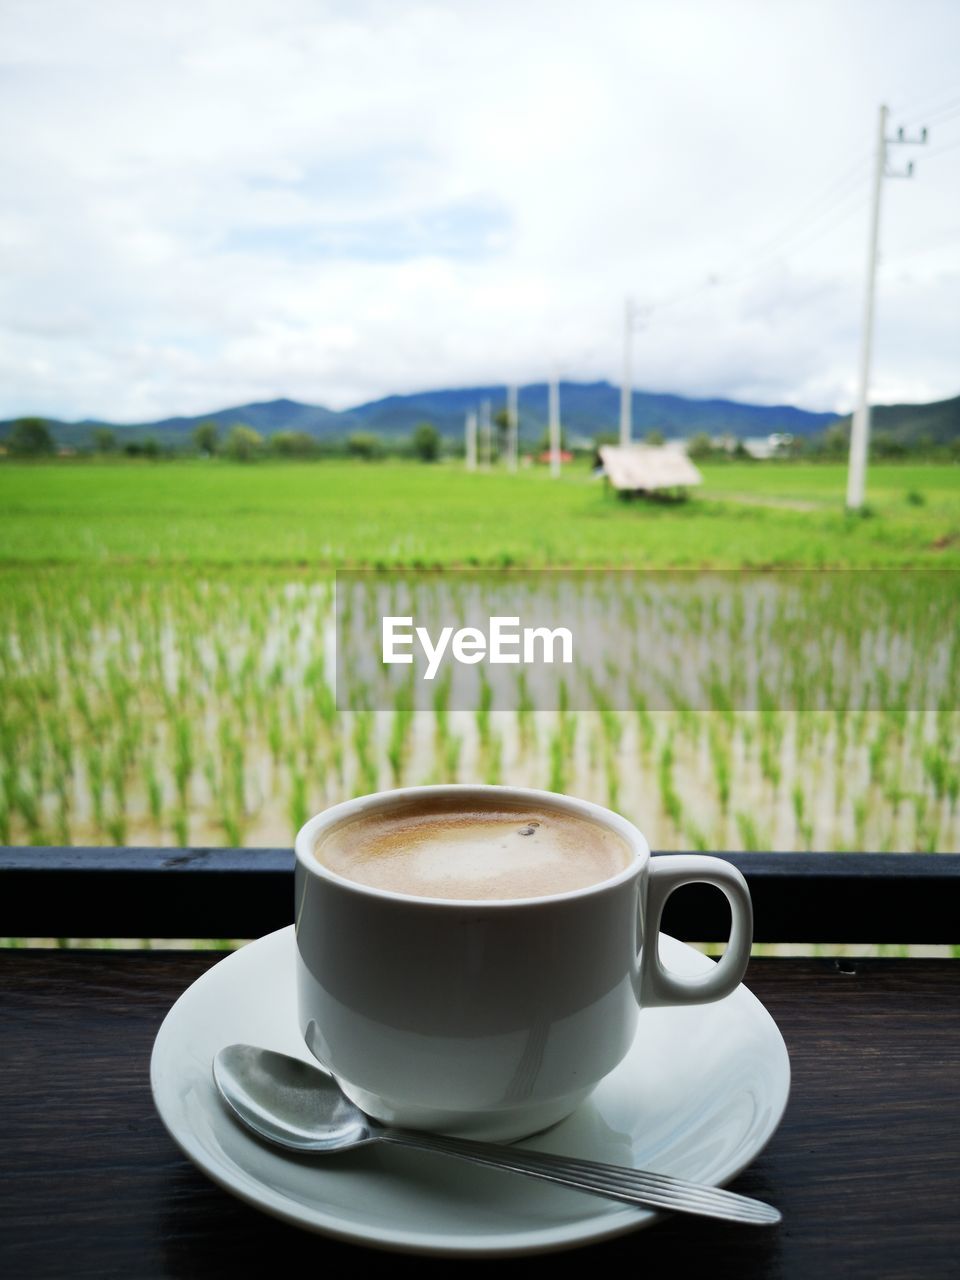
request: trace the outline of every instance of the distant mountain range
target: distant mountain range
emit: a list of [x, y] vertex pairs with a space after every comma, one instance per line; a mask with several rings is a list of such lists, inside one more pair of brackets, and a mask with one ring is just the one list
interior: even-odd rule
[[[90, 419], [77, 422], [46, 420], [58, 444], [88, 446], [95, 428], [106, 425], [115, 431], [120, 444], [152, 437], [162, 444], [185, 445], [198, 423], [212, 421], [224, 430], [241, 421], [267, 437], [281, 431], [301, 431], [319, 440], [341, 439], [358, 430], [394, 438], [408, 435], [419, 422], [431, 421], [444, 436], [460, 438], [466, 413], [489, 399], [493, 414], [506, 406], [504, 386], [480, 386], [391, 396], [340, 411], [284, 399], [243, 405], [194, 416], [173, 417], [145, 423], [122, 424]], [[636, 391], [633, 395], [633, 425], [637, 437], [657, 428], [667, 437], [685, 437], [701, 432], [747, 437], [782, 432], [811, 437], [834, 423], [847, 421], [832, 413], [814, 413], [790, 405], [760, 406], [723, 399], [694, 399], [676, 395]], [[619, 430], [620, 389], [603, 381], [590, 383], [561, 382], [560, 390], [561, 418], [565, 429], [575, 437]], [[874, 427], [906, 442], [927, 435], [938, 442], [960, 436], [960, 401], [960, 397], [931, 404], [885, 406], [874, 410]], [[519, 388], [520, 437], [530, 443], [540, 439], [548, 421], [547, 383], [536, 383]], [[0, 439], [8, 433], [12, 421], [0, 422]]]
[[[199, 423], [210, 421], [225, 429], [241, 421], [266, 436], [287, 430], [302, 431], [319, 440], [343, 438], [355, 431], [369, 431], [385, 437], [407, 436], [420, 421], [431, 421], [444, 436], [458, 437], [462, 434], [465, 414], [489, 399], [493, 414], [506, 407], [506, 389], [501, 385], [426, 391], [409, 395], [395, 395], [338, 411], [285, 399], [236, 406], [194, 416], [175, 417], [129, 425], [94, 418], [75, 422], [45, 419], [59, 444], [88, 445], [97, 426], [113, 428], [121, 442], [152, 438], [174, 445], [184, 443]], [[681, 437], [701, 432], [747, 436], [783, 431], [811, 436], [836, 420], [837, 414], [810, 412], [790, 406], [758, 406], [722, 399], [698, 400], [675, 395], [636, 391], [633, 395], [633, 424], [638, 436], [657, 428], [667, 437]], [[589, 436], [619, 430], [620, 389], [604, 381], [591, 383], [562, 382], [560, 386], [561, 418], [565, 429], [573, 435]], [[548, 415], [548, 384], [536, 383], [519, 388], [520, 436], [529, 441], [538, 440], [546, 427]], [[0, 422], [0, 438], [7, 433], [12, 421]]]
[[[871, 431], [876, 435], [882, 434], [904, 444], [915, 444], [926, 439], [934, 443], [946, 443], [960, 437], [960, 396], [950, 399], [922, 404], [903, 404], [874, 406], [871, 412]], [[840, 419], [840, 426], [849, 431], [850, 415]]]

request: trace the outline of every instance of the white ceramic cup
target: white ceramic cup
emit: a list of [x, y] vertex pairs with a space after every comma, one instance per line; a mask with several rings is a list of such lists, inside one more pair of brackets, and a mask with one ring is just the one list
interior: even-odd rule
[[[641, 1008], [716, 1001], [734, 990], [744, 975], [752, 943], [752, 907], [746, 882], [734, 866], [714, 857], [686, 855], [653, 858], [641, 831], [618, 814], [586, 801], [535, 790], [467, 785], [397, 789], [340, 803], [307, 821], [296, 837], [296, 920], [299, 1022], [308, 1048], [364, 1111], [385, 1123], [497, 1140], [512, 1140], [547, 1127], [568, 1115], [623, 1058], [637, 1034]], [[316, 860], [315, 849], [325, 831], [361, 814], [390, 812], [411, 798], [481, 797], [573, 814], [613, 830], [626, 840], [634, 856], [628, 866], [613, 877], [571, 892], [526, 899], [469, 901], [420, 897], [373, 888], [341, 877]], [[656, 943], [663, 904], [675, 888], [696, 881], [718, 886], [729, 900], [733, 925], [725, 954], [710, 974], [682, 978], [661, 966]]]

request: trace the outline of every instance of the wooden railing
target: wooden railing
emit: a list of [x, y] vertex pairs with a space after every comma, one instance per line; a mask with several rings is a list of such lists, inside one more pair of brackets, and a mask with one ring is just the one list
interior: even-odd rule
[[[291, 849], [0, 847], [0, 935], [21, 937], [254, 938], [290, 923], [293, 917], [293, 855]], [[960, 944], [960, 854], [780, 853], [723, 853], [747, 877], [754, 903], [756, 942]], [[717, 941], [726, 938], [728, 917], [724, 898], [706, 886], [689, 886], [666, 904], [663, 931], [686, 940]]]

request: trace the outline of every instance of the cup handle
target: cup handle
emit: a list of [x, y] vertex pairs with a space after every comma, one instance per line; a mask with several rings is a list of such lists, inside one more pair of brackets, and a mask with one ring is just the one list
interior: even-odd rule
[[[753, 926], [752, 904], [746, 880], [737, 868], [719, 858], [699, 855], [672, 855], [651, 858], [648, 875], [639, 989], [641, 1007], [649, 1007], [713, 1002], [729, 994], [742, 980], [750, 957]], [[727, 897], [731, 911], [731, 931], [724, 954], [711, 972], [694, 977], [680, 976], [664, 968], [660, 960], [658, 943], [662, 911], [667, 899], [676, 888], [689, 883], [706, 883], [718, 887]]]

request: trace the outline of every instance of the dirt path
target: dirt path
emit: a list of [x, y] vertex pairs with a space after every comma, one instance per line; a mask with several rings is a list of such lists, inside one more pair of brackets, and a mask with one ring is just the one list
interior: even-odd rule
[[752, 494], [740, 493], [709, 493], [704, 495], [713, 501], [736, 503], [742, 505], [765, 507], [808, 512], [812, 511], [823, 510], [827, 503], [807, 500], [760, 496]]

